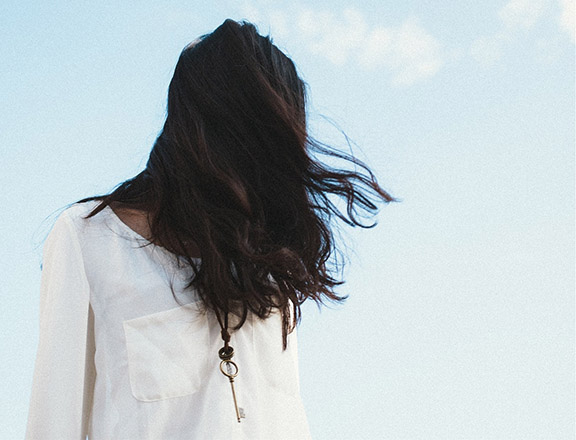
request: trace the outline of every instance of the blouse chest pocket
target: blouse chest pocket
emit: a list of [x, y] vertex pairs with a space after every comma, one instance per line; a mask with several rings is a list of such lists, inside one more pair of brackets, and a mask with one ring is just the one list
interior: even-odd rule
[[197, 392], [202, 384], [202, 378], [206, 376], [208, 365], [208, 350], [210, 338], [207, 315], [198, 311], [196, 302], [179, 307], [124, 321], [123, 325], [125, 333], [130, 384], [133, 396], [140, 401], [154, 401], [183, 396]]

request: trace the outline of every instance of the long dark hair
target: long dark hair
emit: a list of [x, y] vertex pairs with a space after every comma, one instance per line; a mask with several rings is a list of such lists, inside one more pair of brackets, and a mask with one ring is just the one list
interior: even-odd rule
[[[195, 272], [187, 287], [196, 289], [204, 305], [220, 314], [234, 313], [241, 317], [237, 329], [245, 322], [249, 310], [264, 319], [276, 308], [282, 313], [284, 350], [288, 335], [300, 320], [300, 306], [308, 298], [321, 305], [326, 300], [338, 302], [346, 298], [335, 293], [334, 287], [344, 283], [335, 277], [329, 261], [335, 249], [332, 222], [335, 216], [351, 226], [372, 227], [376, 224], [363, 224], [360, 218], [377, 213], [377, 202], [398, 201], [380, 187], [370, 169], [358, 159], [315, 140], [308, 133], [306, 115], [306, 85], [298, 76], [294, 63], [266, 37], [259, 35], [254, 24], [227, 19], [216, 29], [182, 50], [169, 86], [166, 121], [152, 148], [146, 167], [141, 173], [122, 183], [109, 194], [82, 199], [78, 203], [94, 200], [102, 201], [85, 218], [94, 216], [113, 201], [150, 213], [150, 243], [158, 244], [183, 257]], [[322, 162], [314, 154], [345, 160], [354, 165], [354, 170], [339, 169]], [[185, 245], [194, 242], [201, 251], [201, 264], [197, 265]], [[346, 201], [346, 212], [341, 212], [328, 196], [338, 196]]]

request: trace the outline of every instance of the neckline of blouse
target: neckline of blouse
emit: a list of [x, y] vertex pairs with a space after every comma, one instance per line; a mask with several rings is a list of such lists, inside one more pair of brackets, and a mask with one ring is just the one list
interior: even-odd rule
[[[167, 256], [171, 258], [175, 258], [181, 260], [185, 258], [184, 256], [178, 255], [159, 245], [153, 243], [138, 233], [125, 223], [115, 212], [108, 204], [103, 210], [107, 210], [111, 218], [126, 232], [131, 236], [139, 241], [143, 242], [147, 246], [151, 246], [155, 249], [157, 249]], [[189, 257], [194, 260], [201, 263], [202, 259], [198, 257]]]

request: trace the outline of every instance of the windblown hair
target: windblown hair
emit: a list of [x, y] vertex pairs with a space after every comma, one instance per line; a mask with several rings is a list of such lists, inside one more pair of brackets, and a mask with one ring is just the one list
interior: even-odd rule
[[[264, 320], [275, 309], [280, 309], [283, 325], [283, 349], [287, 344], [287, 336], [301, 319], [300, 305], [309, 298], [322, 305], [325, 300], [337, 302], [347, 298], [336, 294], [333, 287], [345, 283], [335, 277], [329, 260], [335, 249], [332, 220], [335, 216], [351, 226], [374, 227], [360, 222], [359, 209], [365, 216], [377, 213], [377, 201], [398, 201], [380, 187], [370, 169], [358, 159], [315, 140], [308, 134], [306, 112], [306, 84], [299, 78], [294, 63], [266, 37], [259, 35], [254, 24], [227, 19], [211, 33], [202, 36], [196, 44], [186, 46], [181, 53], [169, 86], [166, 121], [152, 148], [146, 167], [141, 173], [117, 186], [110, 194], [81, 199], [78, 203], [96, 200], [102, 201], [86, 218], [93, 216], [114, 201], [150, 214], [151, 243], [165, 247], [191, 265], [194, 273], [186, 287], [196, 289], [204, 305], [221, 314], [236, 313], [241, 319], [235, 329], [243, 326], [249, 310]], [[313, 153], [328, 155], [354, 164], [354, 171], [335, 168], [320, 161]], [[194, 242], [201, 251], [201, 264], [197, 265], [185, 245]], [[330, 199], [331, 194], [346, 200], [346, 213], [342, 213]]]

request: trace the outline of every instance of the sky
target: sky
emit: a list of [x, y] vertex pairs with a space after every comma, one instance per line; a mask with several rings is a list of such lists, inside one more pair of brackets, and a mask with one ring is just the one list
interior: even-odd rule
[[[301, 392], [314, 439], [480, 440], [573, 439], [575, 434], [575, 325], [574, 259], [575, 45], [573, 0], [402, 1], [163, 1], [36, 2], [7, 0], [0, 5], [0, 97], [0, 207], [0, 354], [0, 439], [23, 439], [38, 335], [38, 302], [42, 243], [61, 208], [81, 198], [106, 193], [141, 170], [164, 121], [167, 87], [182, 47], [230, 18], [250, 20], [294, 61], [309, 88], [310, 130], [315, 136], [357, 156], [371, 167], [382, 187], [402, 201], [382, 206], [375, 229], [342, 229], [341, 244], [349, 259], [339, 293], [350, 295], [344, 304], [318, 310], [314, 304], [306, 304], [298, 331]], [[339, 129], [351, 139], [349, 146]]]

